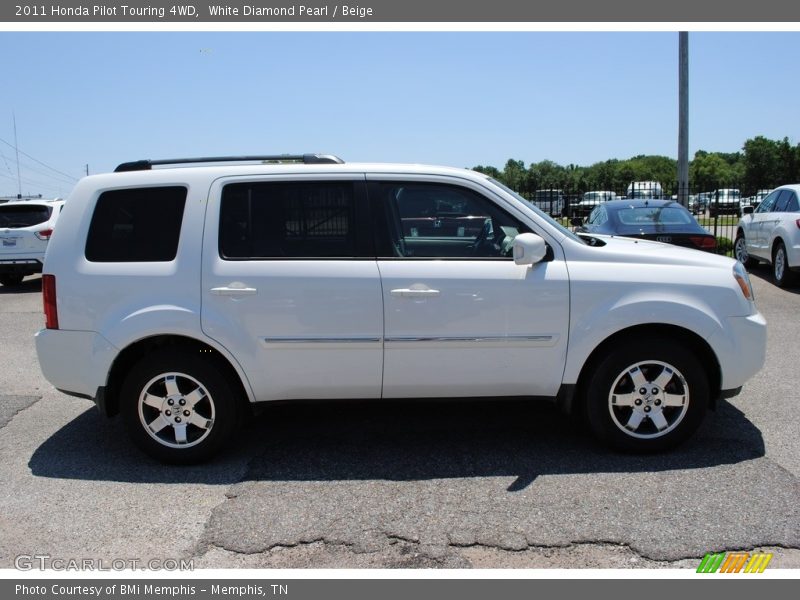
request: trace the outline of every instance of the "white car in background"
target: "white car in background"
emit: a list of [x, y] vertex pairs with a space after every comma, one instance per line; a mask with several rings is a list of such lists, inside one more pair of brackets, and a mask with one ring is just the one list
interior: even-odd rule
[[785, 287], [795, 279], [795, 272], [800, 270], [800, 203], [798, 199], [800, 195], [800, 184], [779, 187], [769, 194], [754, 211], [749, 207], [744, 208], [745, 213], [738, 225], [734, 249], [736, 258], [747, 267], [753, 266], [758, 261], [768, 262], [772, 267], [773, 278], [778, 286]]
[[44, 261], [45, 252], [64, 201], [58, 200], [30, 200], [11, 202], [0, 205], [0, 284], [7, 286], [19, 284], [25, 276], [41, 272]]

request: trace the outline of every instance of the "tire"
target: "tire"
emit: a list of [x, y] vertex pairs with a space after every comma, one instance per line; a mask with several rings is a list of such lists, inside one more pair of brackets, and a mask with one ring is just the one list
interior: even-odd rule
[[740, 232], [737, 236], [734, 245], [734, 257], [748, 269], [754, 267], [757, 261], [749, 256], [746, 246], [746, 240], [743, 233]]
[[778, 241], [773, 251], [772, 270], [773, 278], [777, 286], [783, 288], [787, 287], [792, 284], [794, 280], [794, 276], [789, 267], [785, 246], [782, 241]]
[[220, 451], [236, 431], [242, 411], [240, 394], [223, 373], [214, 359], [200, 355], [194, 355], [191, 349], [174, 348], [155, 352], [134, 365], [122, 384], [119, 398], [122, 416], [132, 441], [147, 454], [163, 462], [177, 464], [191, 464], [207, 460]]
[[0, 275], [0, 283], [4, 286], [15, 286], [20, 284], [24, 278], [24, 275], [12, 274], [6, 274], [4, 275]]
[[589, 427], [597, 438], [614, 449], [630, 452], [643, 453], [663, 451], [677, 446], [693, 434], [702, 422], [709, 404], [709, 387], [708, 378], [698, 359], [688, 347], [666, 338], [648, 338], [624, 341], [596, 366], [585, 385], [585, 407]]

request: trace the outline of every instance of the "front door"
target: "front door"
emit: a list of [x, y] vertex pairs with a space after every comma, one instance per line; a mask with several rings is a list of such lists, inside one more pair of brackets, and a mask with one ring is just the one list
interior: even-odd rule
[[426, 181], [368, 174], [370, 202], [376, 219], [378, 262], [382, 282], [385, 320], [383, 397], [555, 396], [561, 384], [566, 355], [569, 312], [569, 283], [560, 247], [551, 241], [552, 258], [532, 267], [516, 265], [511, 257], [511, 244], [516, 234], [532, 230], [521, 217], [473, 184], [433, 180]]

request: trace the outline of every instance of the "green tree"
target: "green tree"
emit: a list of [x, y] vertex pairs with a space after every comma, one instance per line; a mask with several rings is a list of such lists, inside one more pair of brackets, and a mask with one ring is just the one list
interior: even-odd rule
[[743, 146], [744, 154], [744, 183], [747, 191], [774, 187], [780, 184], [781, 175], [779, 143], [762, 136], [757, 137], [746, 140]]
[[710, 153], [702, 151], [698, 151], [695, 155], [690, 166], [690, 181], [693, 188], [699, 191], [710, 191], [719, 188], [728, 186], [738, 182], [738, 178], [735, 175], [735, 169], [723, 156], [718, 153]]

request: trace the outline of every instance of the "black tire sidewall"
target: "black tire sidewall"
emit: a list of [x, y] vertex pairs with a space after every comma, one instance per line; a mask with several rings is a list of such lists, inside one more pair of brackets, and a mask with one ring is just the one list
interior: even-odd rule
[[[709, 404], [709, 387], [708, 378], [695, 354], [687, 347], [668, 339], [656, 338], [645, 342], [629, 341], [620, 343], [618, 348], [599, 363], [588, 378], [585, 390], [585, 406], [588, 425], [598, 439], [617, 450], [642, 453], [663, 451], [677, 446], [693, 434], [702, 422]], [[623, 432], [613, 421], [609, 411], [608, 400], [612, 385], [623, 370], [634, 364], [648, 360], [659, 361], [669, 364], [683, 375], [689, 389], [689, 406], [685, 415], [676, 428], [662, 436], [650, 439], [635, 438]]]
[[[229, 441], [239, 424], [240, 412], [240, 401], [234, 387], [222, 373], [215, 361], [200, 355], [194, 356], [191, 349], [181, 350], [158, 351], [144, 358], [133, 367], [123, 382], [120, 393], [120, 411], [132, 441], [147, 454], [160, 461], [175, 464], [192, 464], [210, 459]], [[213, 399], [215, 414], [214, 424], [207, 438], [198, 444], [187, 448], [174, 448], [163, 445], [151, 437], [142, 424], [138, 412], [139, 397], [147, 383], [156, 376], [168, 372], [184, 373], [194, 378], [206, 389]]]

